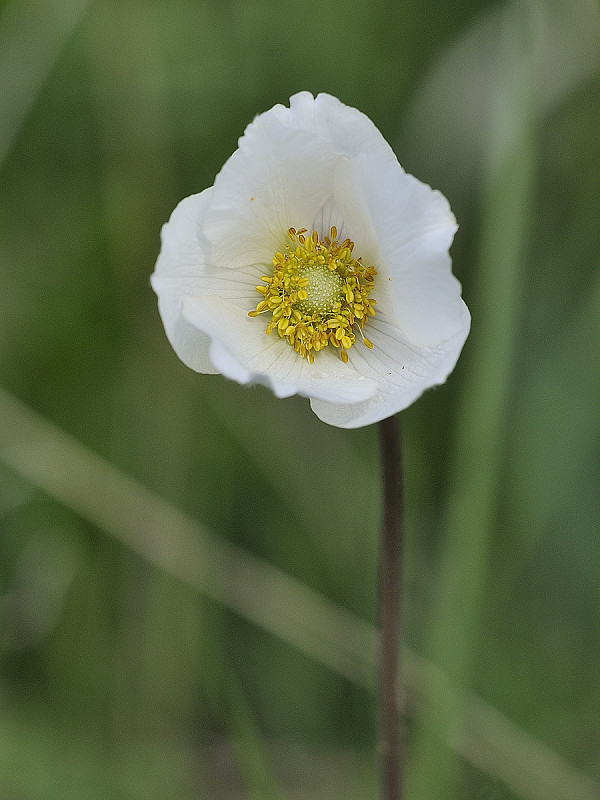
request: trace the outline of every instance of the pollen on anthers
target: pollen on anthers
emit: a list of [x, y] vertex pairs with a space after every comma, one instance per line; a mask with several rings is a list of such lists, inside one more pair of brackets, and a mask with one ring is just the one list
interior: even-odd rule
[[331, 227], [329, 235], [320, 240], [317, 231], [306, 237], [307, 230], [290, 228], [287, 233], [292, 243], [285, 245], [285, 253], [277, 252], [273, 258], [273, 275], [260, 277], [264, 284], [255, 288], [262, 298], [249, 316], [254, 317], [271, 312], [271, 317], [266, 328], [266, 336], [275, 331], [291, 345], [298, 354], [313, 364], [317, 352], [330, 345], [338, 349], [342, 361], [348, 362], [348, 351], [355, 342], [357, 332], [366, 347], [373, 348], [372, 344], [364, 335], [363, 330], [369, 318], [375, 315], [375, 300], [370, 297], [376, 271], [373, 266], [365, 267], [361, 258], [355, 259], [353, 255], [354, 244], [349, 238], [339, 243], [337, 228]]

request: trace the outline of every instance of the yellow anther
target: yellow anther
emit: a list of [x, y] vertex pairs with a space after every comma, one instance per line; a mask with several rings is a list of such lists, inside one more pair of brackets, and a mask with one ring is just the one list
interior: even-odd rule
[[360, 258], [353, 259], [354, 242], [347, 238], [339, 245], [337, 226], [331, 226], [329, 235], [320, 239], [317, 231], [308, 232], [306, 228], [296, 229], [291, 226], [288, 230], [290, 244], [286, 245], [283, 252], [276, 252], [272, 260], [273, 272], [271, 276], [261, 276], [262, 284], [255, 289], [264, 298], [248, 313], [251, 318], [270, 311], [271, 318], [266, 327], [266, 334], [270, 335], [276, 327], [279, 335], [302, 357], [313, 363], [316, 354], [329, 345], [339, 349], [343, 362], [348, 362], [348, 351], [356, 343], [357, 329], [369, 349], [373, 344], [363, 337], [362, 329], [370, 316], [375, 316], [374, 301], [370, 296], [374, 283], [375, 267], [365, 267]]

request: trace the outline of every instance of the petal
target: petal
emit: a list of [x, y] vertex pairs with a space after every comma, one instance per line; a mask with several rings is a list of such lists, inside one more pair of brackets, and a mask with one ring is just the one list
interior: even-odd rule
[[315, 100], [309, 92], [302, 92], [290, 97], [290, 109], [283, 109], [290, 125], [313, 131], [329, 143], [338, 154], [351, 158], [363, 153], [396, 162], [396, 158], [391, 148], [373, 122], [364, 114], [355, 108], [345, 105], [338, 99], [326, 93], [319, 94]]
[[193, 283], [197, 274], [201, 273], [207, 263], [209, 246], [201, 231], [201, 224], [212, 191], [208, 189], [200, 194], [194, 195], [181, 201], [173, 212], [168, 223], [163, 226], [161, 233], [161, 250], [150, 282], [158, 297], [158, 306], [168, 340], [179, 357], [190, 368], [203, 373], [217, 373], [209, 358], [210, 339], [205, 334], [189, 324], [181, 316], [182, 296]]
[[[374, 296], [379, 302], [382, 290], [396, 310], [396, 321], [409, 338], [427, 347], [436, 347], [441, 341], [468, 333], [470, 317], [460, 295], [460, 284], [451, 272], [451, 261], [448, 250], [457, 227], [447, 201], [443, 195], [404, 172], [398, 163], [392, 166], [382, 160], [360, 156], [339, 165], [336, 174], [335, 197], [348, 229], [358, 229], [355, 241], [363, 236], [369, 259], [376, 259], [378, 274]], [[384, 306], [387, 313], [392, 314], [389, 302]]]
[[333, 197], [330, 197], [317, 213], [309, 230], [316, 230], [321, 239], [325, 236], [329, 236], [333, 226], [337, 229], [337, 237], [339, 241], [350, 238], [347, 227], [340, 210]]
[[259, 116], [249, 125], [239, 143], [239, 148], [224, 165], [215, 182], [213, 200], [204, 224], [204, 232], [213, 245], [211, 260], [215, 265], [236, 268], [253, 263], [270, 264], [273, 255], [287, 241], [286, 232], [290, 227], [309, 228], [320, 210], [332, 195], [334, 171], [340, 162], [364, 152], [377, 157], [383, 163], [397, 164], [393, 152], [373, 123], [364, 114], [329, 95], [321, 94], [315, 99], [306, 91], [291, 97], [289, 109], [279, 105]]
[[377, 387], [374, 381], [358, 373], [351, 365], [343, 363], [338, 356], [327, 348], [320, 352], [314, 364], [310, 364], [295, 352], [291, 346], [275, 332], [267, 337], [265, 333], [266, 325], [260, 318], [249, 318], [246, 310], [233, 301], [214, 296], [184, 299], [183, 314], [187, 321], [210, 336], [213, 342], [209, 353], [216, 369], [228, 377], [240, 383], [260, 383], [270, 387], [276, 395], [281, 397], [296, 394], [319, 398], [334, 403], [353, 403], [363, 401], [374, 393]]
[[320, 399], [311, 399], [311, 408], [321, 420], [329, 424], [344, 428], [356, 428], [377, 422], [406, 408], [427, 389], [444, 382], [454, 367], [468, 333], [462, 331], [453, 338], [446, 340], [436, 348], [415, 348], [400, 330], [379, 314], [369, 324], [368, 335], [373, 344], [373, 350], [364, 350], [358, 343], [352, 347], [349, 356], [355, 369], [366, 378], [377, 382], [378, 386], [376, 393], [365, 401], [349, 404], [325, 402]]
[[320, 209], [331, 195], [332, 175], [339, 156], [320, 138], [313, 133], [284, 125], [272, 112], [267, 112], [250, 125], [240, 141], [240, 147], [225, 164], [215, 181], [214, 196], [204, 224], [204, 232], [212, 243], [211, 260], [217, 267], [236, 268], [255, 263], [271, 264], [273, 256], [288, 241], [287, 232], [290, 227], [308, 227]]
[[210, 246], [202, 232], [202, 221], [211, 198], [212, 188], [180, 201], [161, 233], [161, 251], [150, 283], [158, 296], [159, 310], [167, 336], [176, 353], [186, 365], [198, 372], [213, 374], [217, 372], [209, 357], [210, 337], [182, 317], [183, 298], [216, 293], [245, 300], [251, 309], [256, 294], [254, 289], [259, 277], [255, 268], [237, 272], [216, 272], [208, 262]]

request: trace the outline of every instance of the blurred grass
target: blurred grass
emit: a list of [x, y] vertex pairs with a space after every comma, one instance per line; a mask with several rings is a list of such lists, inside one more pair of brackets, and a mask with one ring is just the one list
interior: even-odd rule
[[[453, 689], [474, 690], [536, 739], [600, 783], [599, 625], [599, 296], [600, 94], [597, 4], [556, 0], [523, 4], [352, 1], [344, 6], [313, 0], [303, 6], [259, 0], [59, 3], [15, 0], [0, 3], [1, 134], [0, 263], [3, 291], [0, 319], [0, 382], [32, 407], [121, 470], [121, 490], [128, 497], [127, 474], [236, 545], [258, 555], [368, 624], [373, 616], [378, 487], [373, 431], [343, 432], [320, 425], [300, 398], [277, 402], [267, 393], [192, 374], [177, 362], [164, 337], [147, 280], [157, 254], [159, 229], [180, 197], [209, 185], [251, 117], [300, 89], [327, 90], [368, 113], [392, 142], [404, 167], [446, 192], [462, 225], [452, 254], [473, 315], [473, 333], [449, 386], [429, 394], [405, 414], [408, 514], [408, 644], [431, 657], [457, 681], [429, 710], [409, 691], [409, 753], [418, 769], [411, 798], [428, 796], [507, 799], [533, 797], [525, 763], [502, 774], [470, 726], [469, 703], [454, 702]], [[374, 703], [358, 669], [336, 672], [347, 660], [340, 626], [325, 667], [307, 637], [291, 646], [228, 610], [232, 578], [214, 581], [224, 598], [210, 600], [100, 533], [102, 522], [22, 477], [4, 462], [0, 467], [0, 706], [0, 795], [3, 799], [276, 796], [318, 798], [375, 796]], [[502, 194], [493, 194], [498, 143], [488, 135], [512, 120], [527, 127], [527, 144], [501, 175]], [[450, 752], [429, 738], [434, 763], [411, 720], [440, 712], [448, 702], [458, 712], [440, 736], [465, 758], [446, 772]], [[277, 625], [301, 632], [307, 608], [300, 598], [290, 624], [286, 603], [263, 597], [258, 578], [248, 571], [248, 592]], [[534, 76], [509, 57], [513, 75], [489, 69], [498, 45], [536, 59]], [[333, 453], [344, 466], [350, 489], [305, 466]], [[274, 469], [274, 453], [289, 452], [300, 466], [290, 474]], [[164, 524], [164, 546], [180, 557], [177, 524]], [[85, 495], [108, 514], [111, 506], [92, 478]], [[509, 110], [490, 120], [486, 104], [491, 96], [504, 97]], [[521, 42], [524, 8], [534, 28], [535, 50]], [[514, 271], [508, 301], [494, 288]], [[459, 592], [467, 604], [439, 601]], [[496, 719], [486, 705], [478, 720]], [[449, 509], [462, 496], [460, 518]], [[569, 777], [558, 796], [569, 797]]]
[[[14, 471], [148, 561], [159, 570], [156, 577], [171, 576], [251, 622], [359, 686], [374, 690], [376, 632], [374, 628], [299, 582], [242, 549], [229, 544], [43, 420], [10, 395], [0, 389], [0, 456]], [[596, 798], [599, 787], [574, 769], [560, 757], [472, 694], [457, 691], [455, 675], [453, 680], [406, 646], [400, 675], [413, 711], [435, 721], [446, 746], [473, 766], [483, 765], [488, 773], [521, 790], [523, 796], [537, 800], [565, 800], [575, 793], [580, 800]], [[267, 797], [275, 793], [271, 773], [259, 744], [252, 712], [224, 655], [222, 640], [212, 641], [210, 668], [201, 681], [211, 710], [224, 714], [248, 795]], [[463, 709], [463, 730], [458, 734], [447, 722], [448, 708]], [[162, 697], [165, 686], [154, 685], [149, 693], [155, 701]], [[155, 601], [160, 587], [155, 584], [152, 595]]]
[[[535, 97], [540, 57], [540, 25], [534, 14], [536, 5], [508, 4], [496, 18], [497, 27], [489, 49], [489, 67], [494, 77], [485, 110], [488, 120], [484, 161], [479, 253], [476, 259], [478, 281], [473, 288], [473, 305], [481, 311], [473, 321], [471, 343], [456, 418], [456, 431], [449, 466], [449, 498], [444, 522], [447, 532], [439, 573], [439, 585], [429, 646], [432, 656], [458, 688], [469, 684], [488, 560], [488, 549], [494, 531], [504, 447], [506, 413], [517, 340], [526, 242], [532, 206], [535, 148]], [[444, 800], [455, 783], [458, 763], [444, 747], [446, 739], [458, 736], [463, 724], [460, 705], [447, 696], [429, 724], [420, 726], [408, 780], [408, 795], [416, 800]], [[457, 581], [458, 575], [469, 576]]]

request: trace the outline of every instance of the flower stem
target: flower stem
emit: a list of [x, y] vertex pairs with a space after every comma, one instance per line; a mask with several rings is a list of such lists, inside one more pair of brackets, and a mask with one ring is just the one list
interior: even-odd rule
[[379, 729], [382, 777], [382, 800], [401, 800], [403, 777], [403, 750], [400, 733], [400, 721], [398, 691], [398, 662], [401, 628], [401, 564], [403, 529], [403, 507], [401, 445], [399, 421], [393, 416], [379, 422], [382, 486], [382, 511], [378, 587], [378, 673]]

